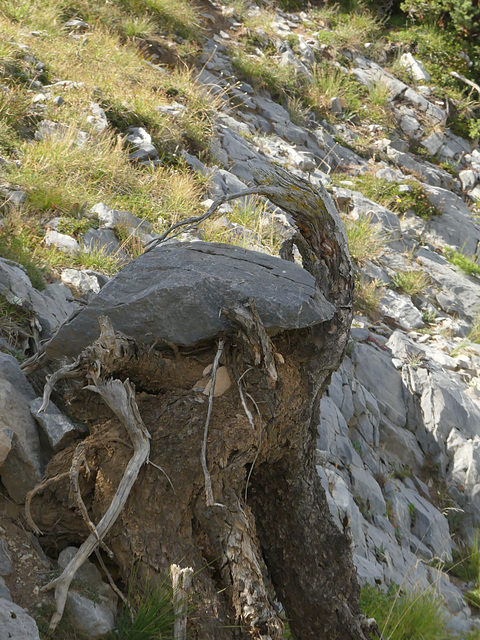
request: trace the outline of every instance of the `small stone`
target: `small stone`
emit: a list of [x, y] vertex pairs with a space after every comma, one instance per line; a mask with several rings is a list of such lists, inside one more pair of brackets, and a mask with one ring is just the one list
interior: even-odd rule
[[343, 110], [341, 101], [342, 100], [337, 97], [335, 97], [331, 99], [331, 112], [339, 114], [343, 112]]
[[470, 170], [465, 170], [460, 172], [458, 176], [460, 180], [462, 185], [462, 189], [465, 191], [471, 191], [475, 187], [477, 180], [477, 175], [474, 171]]
[[406, 53], [401, 56], [400, 60], [400, 64], [409, 70], [416, 81], [421, 82], [429, 82], [431, 78], [430, 74], [426, 71], [422, 63], [418, 60], [410, 53]]
[[59, 107], [63, 105], [65, 101], [64, 100], [62, 96], [57, 96], [52, 99], [52, 103], [56, 106]]
[[155, 147], [151, 144], [143, 143], [141, 147], [136, 151], [132, 152], [129, 156], [129, 160], [137, 162], [144, 162], [148, 160], [156, 160], [159, 156], [158, 152]]
[[105, 112], [98, 103], [92, 102], [91, 101], [90, 106], [91, 115], [87, 117], [87, 123], [92, 124], [95, 130], [100, 133], [105, 130], [108, 126], [108, 120], [106, 116]]
[[7, 203], [12, 207], [16, 208], [20, 208], [24, 206], [27, 200], [27, 193], [23, 191], [19, 190], [15, 190], [7, 192]]
[[85, 271], [81, 271], [74, 269], [65, 269], [61, 274], [61, 279], [64, 283], [73, 287], [78, 290], [89, 299], [100, 292], [101, 286], [98, 277], [94, 274], [89, 273]]
[[71, 254], [75, 254], [80, 251], [80, 247], [77, 241], [72, 237], [65, 234], [62, 234], [56, 231], [48, 231], [44, 239], [47, 246], [49, 247], [53, 246], [65, 253]]
[[82, 425], [72, 423], [51, 401], [48, 406], [44, 411], [40, 411], [43, 401], [43, 397], [39, 397], [30, 402], [30, 411], [42, 428], [51, 446], [55, 452], [62, 450], [73, 440], [79, 437], [88, 435], [88, 428]]
[[[232, 383], [229, 375], [227, 367], [223, 366], [218, 368], [216, 375], [214, 393], [214, 397], [218, 397], [224, 394], [230, 387]], [[203, 392], [207, 397], [210, 393], [212, 382], [211, 379], [207, 384]]]
[[64, 27], [67, 28], [78, 30], [82, 30], [90, 28], [88, 23], [81, 20], [79, 19], [73, 18], [63, 24]]
[[125, 139], [129, 142], [134, 145], [139, 146], [145, 143], [151, 144], [151, 137], [144, 128], [140, 127], [129, 127], [125, 130], [128, 134]]

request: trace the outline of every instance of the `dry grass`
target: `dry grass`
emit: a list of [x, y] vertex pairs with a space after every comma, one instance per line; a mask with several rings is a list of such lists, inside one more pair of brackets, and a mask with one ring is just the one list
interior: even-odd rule
[[345, 217], [344, 222], [349, 245], [350, 254], [353, 259], [358, 265], [366, 261], [375, 259], [382, 251], [385, 243], [385, 239], [380, 227], [376, 224], [372, 224], [372, 216], [365, 216], [355, 219]]
[[383, 295], [384, 289], [377, 280], [367, 280], [363, 277], [357, 277], [355, 281], [354, 302], [354, 307], [358, 310], [365, 312], [370, 315], [374, 314], [378, 311], [380, 300]]

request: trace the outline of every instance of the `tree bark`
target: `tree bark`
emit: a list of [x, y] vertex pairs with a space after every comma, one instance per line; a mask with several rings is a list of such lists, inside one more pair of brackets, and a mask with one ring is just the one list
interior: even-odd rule
[[[281, 605], [295, 640], [367, 639], [368, 635], [359, 609], [357, 584], [350, 540], [333, 522], [316, 469], [316, 437], [321, 396], [345, 354], [352, 314], [353, 276], [343, 224], [328, 194], [278, 168], [251, 167], [262, 193], [294, 218], [298, 229], [295, 239], [305, 267], [313, 274], [320, 290], [336, 309], [334, 319], [306, 329], [285, 331], [268, 337], [256, 313], [254, 301], [224, 310], [233, 328], [224, 336], [223, 361], [234, 384], [230, 389], [211, 403], [194, 389], [206, 365], [212, 364], [218, 351], [216, 340], [192, 348], [134, 345], [134, 356], [110, 364], [116, 378], [133, 380], [137, 389], [136, 402], [151, 441], [151, 465], [142, 468], [128, 501], [104, 541], [114, 553], [122, 578], [127, 581], [133, 562], [138, 562], [140, 578], [166, 573], [173, 562], [194, 568], [193, 584], [197, 606], [189, 625], [190, 637], [205, 640], [251, 639], [276, 640], [282, 637]], [[85, 452], [89, 468], [97, 471], [93, 481], [80, 477], [84, 500], [93, 522], [98, 522], [111, 500], [130, 455], [119, 419], [108, 413], [88, 391], [77, 385], [70, 394], [71, 411], [91, 424]], [[74, 527], [80, 527], [76, 537], [89, 534], [62, 482], [50, 485], [32, 500], [32, 512], [49, 542], [72, 543]], [[64, 450], [51, 461], [46, 475], [56, 476], [69, 468], [74, 450]], [[211, 481], [212, 500], [205, 500], [205, 461]], [[208, 438], [202, 456], [202, 443], [209, 410]], [[156, 467], [164, 469], [174, 488]]]

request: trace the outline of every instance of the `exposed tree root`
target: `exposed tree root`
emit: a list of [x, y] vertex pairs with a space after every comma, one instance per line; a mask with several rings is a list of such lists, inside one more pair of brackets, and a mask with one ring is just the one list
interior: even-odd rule
[[[63, 367], [51, 376], [45, 388], [42, 408], [46, 408], [55, 383], [61, 378], [89, 376], [93, 383], [86, 388], [100, 395], [104, 401], [116, 415], [126, 430], [133, 444], [134, 452], [125, 470], [111, 504], [97, 526], [92, 523], [80, 493], [78, 478], [79, 470], [84, 461], [84, 443], [80, 444], [75, 451], [70, 471], [61, 477], [69, 475], [72, 484], [75, 501], [85, 521], [92, 532], [66, 567], [61, 575], [41, 589], [45, 591], [55, 588], [56, 610], [50, 622], [50, 627], [53, 631], [62, 617], [70, 584], [80, 566], [100, 544], [111, 553], [103, 543], [104, 538], [117, 519], [137, 478], [141, 467], [148, 459], [150, 451], [150, 436], [141, 418], [135, 399], [135, 391], [133, 385], [127, 380], [123, 382], [113, 379], [105, 381], [101, 377], [102, 370], [107, 374], [133, 354], [132, 343], [120, 335], [116, 335], [109, 319], [103, 316], [99, 321], [101, 332], [99, 339], [92, 345], [83, 351], [74, 363]], [[30, 505], [33, 495], [52, 482], [48, 481], [30, 493], [27, 499], [27, 518], [34, 529], [39, 531], [30, 515]]]
[[206, 420], [205, 419], [204, 433], [201, 452], [201, 459], [202, 469], [204, 474], [206, 499], [207, 506], [213, 506], [224, 507], [224, 504], [214, 502], [211, 478], [207, 464], [206, 452], [207, 448], [208, 430], [212, 412], [215, 389], [216, 375], [219, 364], [220, 358], [222, 354], [224, 346], [224, 340], [219, 340], [218, 347], [211, 373], [211, 386], [209, 396], [209, 402]]
[[26, 495], [25, 506], [25, 515], [27, 522], [31, 528], [33, 532], [37, 535], [42, 535], [42, 532], [36, 524], [33, 519], [31, 513], [31, 502], [34, 496], [49, 486], [69, 476], [69, 472], [63, 472], [53, 477], [49, 478], [40, 484], [35, 487]]

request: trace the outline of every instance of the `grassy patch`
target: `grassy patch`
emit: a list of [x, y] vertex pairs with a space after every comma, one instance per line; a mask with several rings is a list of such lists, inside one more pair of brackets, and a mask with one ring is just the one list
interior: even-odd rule
[[266, 206], [261, 200], [252, 199], [246, 204], [235, 202], [232, 206], [232, 210], [227, 216], [229, 223], [233, 223], [233, 229], [225, 222], [225, 218], [218, 220], [207, 220], [202, 227], [207, 241], [223, 242], [248, 248], [254, 245], [264, 247], [268, 253], [276, 255], [279, 251], [283, 239], [278, 235], [274, 222], [266, 212]]
[[366, 197], [396, 213], [403, 214], [412, 211], [417, 215], [425, 219], [429, 219], [435, 215], [439, 215], [439, 211], [430, 201], [427, 193], [420, 183], [413, 180], [406, 181], [403, 185], [408, 187], [408, 190], [401, 189], [398, 183], [377, 178], [375, 174], [364, 174], [360, 176], [351, 176], [339, 174], [335, 174], [332, 179], [335, 184], [341, 185], [342, 180], [347, 179], [354, 183], [353, 190], [359, 191]]
[[168, 639], [173, 637], [173, 628], [175, 617], [172, 601], [173, 592], [171, 587], [166, 580], [157, 582], [152, 581], [148, 582], [143, 586], [139, 584], [138, 580], [134, 575], [129, 583], [127, 596], [128, 606], [124, 607], [119, 616], [116, 628], [108, 637], [112, 640], [156, 640], [160, 638]]
[[402, 592], [397, 588], [392, 587], [385, 593], [369, 585], [361, 589], [360, 603], [363, 612], [368, 618], [374, 617], [378, 623], [382, 637], [392, 640], [420, 639], [425, 640], [446, 640], [451, 637], [446, 628], [446, 624], [448, 617], [441, 598], [431, 591], [422, 591]]
[[413, 296], [422, 295], [430, 282], [429, 275], [420, 270], [406, 270], [397, 272], [392, 281], [395, 288], [408, 295]]
[[444, 253], [450, 263], [456, 266], [461, 269], [464, 273], [470, 276], [475, 276], [480, 277], [480, 265], [471, 257], [465, 254], [448, 247], [444, 247]]
[[8, 218], [6, 223], [0, 230], [0, 256], [17, 263], [23, 266], [33, 286], [41, 291], [45, 286], [47, 273], [46, 269], [42, 267], [37, 258], [34, 250], [32, 251], [31, 241], [37, 231], [36, 225], [28, 225], [28, 223], [21, 225], [9, 223]]
[[241, 52], [236, 51], [232, 59], [232, 63], [251, 84], [257, 89], [268, 89], [274, 98], [299, 95], [301, 91], [301, 87], [305, 84], [305, 79], [301, 76], [297, 74], [291, 65], [280, 67], [278, 60], [268, 57], [260, 57]]
[[320, 27], [328, 25], [329, 29], [322, 30], [318, 32], [317, 36], [320, 42], [329, 45], [339, 51], [343, 48], [363, 48], [365, 42], [378, 40], [382, 30], [382, 22], [371, 12], [359, 9], [355, 11], [349, 11], [335, 3], [333, 6], [327, 5], [326, 7], [314, 8], [312, 12], [312, 20]]

